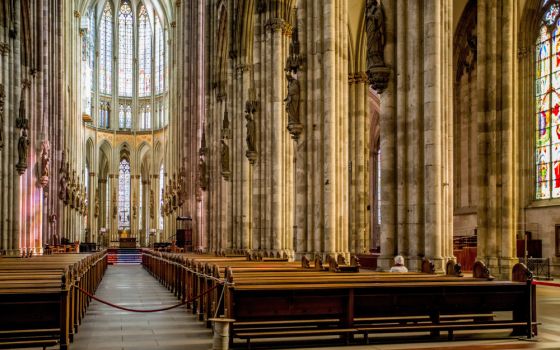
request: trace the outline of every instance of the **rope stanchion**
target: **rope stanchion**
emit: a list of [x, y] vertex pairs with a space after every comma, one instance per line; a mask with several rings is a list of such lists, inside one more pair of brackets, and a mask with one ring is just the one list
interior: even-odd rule
[[177, 308], [193, 301], [200, 298], [209, 293], [215, 289], [220, 285], [218, 283], [212, 287], [204, 292], [205, 293], [200, 294], [189, 300], [187, 300], [178, 304], [158, 309], [143, 310], [139, 309], [134, 309], [128, 308], [114, 304], [99, 298], [95, 296], [89, 292], [76, 285], [74, 285], [79, 291], [90, 297], [95, 300], [111, 307], [119, 309], [125, 311], [140, 313], [151, 313], [165, 311]]

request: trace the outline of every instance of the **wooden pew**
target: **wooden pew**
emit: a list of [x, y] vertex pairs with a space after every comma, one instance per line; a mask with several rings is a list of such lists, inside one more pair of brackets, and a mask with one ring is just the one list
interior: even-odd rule
[[0, 337], [0, 348], [15, 348], [60, 345], [60, 349], [67, 349], [84, 315], [90, 299], [74, 287], [79, 286], [93, 294], [99, 283], [107, 266], [106, 252], [101, 252], [86, 255], [82, 254], [38, 256], [29, 259], [7, 258], [0, 260]]

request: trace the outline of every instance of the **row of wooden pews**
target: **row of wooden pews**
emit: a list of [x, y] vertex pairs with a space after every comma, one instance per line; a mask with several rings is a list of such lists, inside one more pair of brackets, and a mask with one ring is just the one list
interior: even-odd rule
[[340, 257], [324, 263], [317, 257], [313, 263], [304, 258], [301, 263], [288, 262], [281, 258], [257, 259], [240, 255], [230, 256], [217, 256], [194, 254], [170, 254], [145, 250], [143, 256], [143, 265], [179, 298], [186, 302], [200, 295], [204, 296], [189, 304], [193, 312], [210, 327], [211, 319], [218, 316], [233, 320], [229, 331], [231, 339], [245, 339], [249, 348], [251, 339], [263, 338], [267, 339], [330, 336], [336, 336], [348, 343], [362, 339], [367, 343], [370, 335], [393, 333], [427, 333], [435, 336], [444, 330], [452, 340], [457, 331], [492, 329], [512, 330], [514, 334], [530, 337], [536, 332], [535, 293], [531, 273], [520, 263], [513, 268], [513, 281], [496, 281], [481, 261], [475, 264], [473, 277], [463, 277], [459, 267], [450, 261], [445, 275], [435, 274], [433, 264], [426, 260], [422, 265], [422, 272], [396, 273], [360, 271], [357, 259], [348, 264]]
[[36, 256], [25, 259], [4, 257], [0, 259], [0, 348], [9, 349], [31, 347], [46, 347], [59, 345], [61, 349], [67, 349], [85, 314], [90, 298], [78, 290], [77, 286], [93, 294], [101, 281], [107, 266], [107, 256], [105, 251], [88, 254], [63, 254]]

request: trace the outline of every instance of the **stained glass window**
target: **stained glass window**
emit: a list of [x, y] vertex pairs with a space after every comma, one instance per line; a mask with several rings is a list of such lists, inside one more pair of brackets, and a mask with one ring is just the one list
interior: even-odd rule
[[119, 108], [119, 128], [122, 129], [130, 129], [132, 126], [132, 113], [131, 106], [129, 105], [125, 105], [121, 104]]
[[120, 163], [119, 170], [119, 181], [118, 216], [118, 230], [130, 230], [130, 162], [126, 159], [122, 159]]
[[94, 11], [89, 11], [84, 17], [81, 24], [82, 48], [82, 112], [90, 116], [92, 115], [92, 100], [94, 63], [95, 39], [95, 28]]
[[159, 179], [159, 196], [160, 194], [159, 206], [160, 208], [158, 216], [159, 216], [159, 229], [162, 230], [164, 225], [162, 211], [163, 203], [163, 199], [164, 179], [164, 170], [163, 163], [160, 168]]
[[119, 95], [130, 97], [132, 96], [132, 82], [133, 78], [132, 74], [133, 52], [133, 16], [131, 7], [129, 1], [123, 1], [121, 4], [118, 18], [119, 34], [119, 41], [118, 45], [119, 49], [119, 77], [118, 75], [119, 83]]
[[161, 25], [160, 21], [157, 15], [155, 17], [155, 34], [156, 38], [155, 47], [155, 68], [156, 72], [155, 79], [155, 92], [159, 94], [163, 92], [165, 88], [165, 46], [163, 29]]
[[112, 10], [110, 5], [110, 1], [107, 1], [102, 14], [99, 31], [99, 84], [100, 92], [106, 94], [111, 94], [112, 90], [112, 63], [113, 27]]
[[140, 117], [140, 129], [147, 129], [151, 128], [151, 109], [150, 105], [146, 105], [141, 108]]
[[536, 108], [535, 123], [536, 137], [535, 147], [536, 199], [560, 198], [560, 20], [559, 16], [560, 8], [556, 2], [550, 1], [550, 5], [545, 13], [536, 42], [536, 84], [535, 88], [536, 94]]
[[97, 125], [101, 128], [109, 128], [110, 122], [110, 103], [108, 102], [102, 102], [100, 103], [99, 114], [99, 125]]
[[152, 45], [151, 29], [148, 14], [145, 7], [142, 5], [138, 19], [139, 47], [138, 53], [139, 59], [138, 90], [138, 94], [140, 97], [149, 96], [151, 93], [151, 67]]

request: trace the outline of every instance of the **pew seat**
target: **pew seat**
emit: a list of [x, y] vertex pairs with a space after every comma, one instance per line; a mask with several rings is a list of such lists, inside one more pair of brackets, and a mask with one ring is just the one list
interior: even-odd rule
[[58, 345], [60, 334], [60, 328], [55, 328], [53, 329], [44, 329], [22, 330], [4, 330], [0, 331], [0, 349], [13, 349], [18, 348], [41, 347], [44, 349]]

